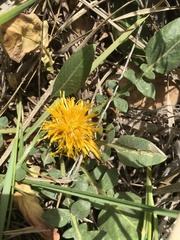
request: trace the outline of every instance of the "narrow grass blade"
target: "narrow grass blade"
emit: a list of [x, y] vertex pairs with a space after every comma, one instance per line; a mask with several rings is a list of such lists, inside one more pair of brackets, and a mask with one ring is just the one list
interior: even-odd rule
[[20, 127], [21, 116], [22, 108], [22, 103], [23, 102], [19, 101], [18, 112], [18, 120], [16, 130], [15, 140], [14, 143], [13, 150], [10, 157], [9, 164], [5, 178], [4, 185], [2, 192], [1, 200], [0, 205], [0, 214], [1, 218], [0, 227], [0, 239], [2, 239], [4, 226], [5, 226], [5, 223], [7, 212], [9, 201], [11, 194], [11, 187], [14, 183], [13, 182], [15, 171], [15, 167], [17, 158], [18, 146], [18, 142]]
[[19, 5], [18, 6], [11, 9], [6, 12], [5, 12], [1, 14], [0, 15], [0, 25], [1, 25], [13, 18], [19, 14], [25, 9], [31, 5], [38, 0], [27, 0], [27, 1]]
[[145, 21], [148, 16], [145, 17], [138, 20], [123, 33], [122, 34], [119, 38], [104, 51], [93, 63], [91, 68], [91, 72], [95, 70], [97, 67], [98, 66], [113, 52], [118, 46], [127, 40], [128, 40], [128, 38], [132, 33], [135, 30]]
[[131, 201], [123, 200], [107, 196], [89, 193], [90, 192], [77, 191], [73, 189], [58, 186], [47, 183], [42, 183], [35, 181], [26, 179], [22, 182], [32, 185], [32, 186], [51, 190], [51, 191], [60, 192], [69, 195], [75, 196], [84, 199], [86, 199], [100, 203], [113, 205], [117, 206], [121, 208], [125, 206], [138, 211], [145, 211], [154, 213], [161, 216], [166, 216], [174, 218], [177, 218], [179, 211], [159, 208], [152, 206], [148, 206], [144, 204], [136, 203]]

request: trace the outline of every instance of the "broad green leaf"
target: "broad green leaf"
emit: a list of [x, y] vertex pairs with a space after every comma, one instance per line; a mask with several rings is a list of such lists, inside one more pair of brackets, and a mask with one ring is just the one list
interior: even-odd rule
[[111, 238], [109, 234], [108, 234], [104, 231], [94, 230], [96, 231], [87, 231], [85, 235], [85, 238], [82, 240], [86, 239], [84, 240], [114, 240], [112, 239]]
[[26, 176], [26, 172], [22, 167], [18, 167], [16, 170], [16, 181], [22, 181]]
[[62, 237], [66, 239], [82, 240], [86, 239], [87, 234], [88, 234], [87, 230], [87, 226], [86, 224], [82, 224], [77, 227], [74, 227], [74, 225], [71, 226], [73, 227], [64, 232]]
[[[65, 197], [63, 201], [62, 200], [62, 205], [68, 208], [69, 210], [69, 206], [75, 201], [71, 198]], [[71, 216], [72, 218], [72, 213]]]
[[136, 76], [134, 71], [130, 69], [131, 70], [127, 70], [124, 75], [127, 79], [131, 81], [143, 95], [150, 98], [154, 98], [155, 96], [155, 90], [154, 86], [151, 82], [149, 83], [145, 81], [140, 77], [142, 76]]
[[154, 85], [150, 82], [149, 83], [145, 81], [141, 78], [137, 78], [136, 84], [135, 84], [138, 90], [145, 96], [150, 98], [154, 98], [155, 96], [155, 89]]
[[54, 192], [49, 190], [41, 190], [41, 194], [42, 194], [46, 197], [47, 197], [52, 200], [57, 201], [57, 197], [58, 197], [57, 193]]
[[116, 168], [110, 168], [112, 169], [108, 169], [105, 173], [100, 181], [99, 180], [98, 187], [101, 188], [104, 192], [108, 192], [107, 191], [114, 188], [117, 183], [118, 179], [118, 175], [117, 170]]
[[115, 240], [111, 238], [109, 234], [104, 231], [95, 230], [93, 231], [87, 231], [87, 235], [86, 240]]
[[103, 161], [109, 161], [111, 153], [111, 148], [109, 146], [105, 146], [103, 151], [101, 157]]
[[146, 50], [146, 58], [148, 65], [147, 72], [150, 71], [155, 71], [162, 74], [168, 73], [180, 65], [180, 17], [172, 21], [165, 26], [151, 38], [147, 45]]
[[[143, 76], [147, 77], [149, 79], [153, 79], [151, 80], [155, 79], [155, 75], [153, 71], [151, 70], [153, 69], [149, 69], [148, 68], [148, 65], [146, 64], [142, 64], [140, 67], [140, 69], [144, 72]], [[148, 71], [147, 72], [147, 68], [148, 70]]]
[[46, 151], [44, 151], [41, 155], [41, 156], [43, 163], [44, 166], [51, 163], [55, 161], [53, 156], [52, 156], [50, 152]]
[[108, 80], [107, 83], [108, 87], [112, 90], [114, 90], [114, 89], [117, 85], [117, 80]]
[[90, 202], [86, 200], [80, 200], [82, 199], [78, 200], [72, 204], [70, 210], [71, 212], [76, 218], [81, 219], [85, 218], [89, 215], [91, 206]]
[[62, 177], [61, 171], [59, 169], [53, 168], [49, 170], [48, 173], [50, 177], [57, 179]]
[[77, 177], [75, 182], [74, 183], [73, 189], [79, 190], [82, 191], [86, 191], [89, 185], [87, 177], [86, 178], [85, 174], [83, 174]]
[[110, 236], [109, 234], [108, 234], [104, 231], [94, 230], [96, 231], [88, 231], [87, 229], [87, 225], [85, 223], [78, 225], [78, 229], [73, 226], [71, 228], [64, 232], [62, 237], [66, 239], [81, 240], [113, 240]]
[[96, 166], [92, 172], [90, 174], [95, 180], [99, 180], [101, 177], [102, 179], [102, 177], [107, 170], [107, 167], [102, 165], [98, 166]]
[[1, 25], [10, 20], [19, 14], [25, 9], [31, 5], [38, 0], [27, 0], [27, 1], [21, 4], [19, 4], [15, 7], [14, 7], [6, 12], [1, 13], [0, 16], [0, 25]]
[[67, 209], [63, 209], [59, 208], [57, 209], [49, 209], [43, 213], [42, 218], [48, 223], [54, 227], [59, 227], [59, 228], [63, 227], [70, 222], [70, 215], [71, 215], [69, 210]]
[[96, 187], [92, 185], [90, 185], [86, 191], [94, 194], [98, 194], [98, 191]]
[[97, 94], [96, 97], [96, 101], [101, 104], [103, 104], [105, 101], [104, 96], [100, 94]]
[[115, 98], [113, 101], [116, 108], [120, 111], [126, 113], [128, 109], [128, 105], [127, 101], [121, 98]]
[[110, 143], [114, 140], [115, 136], [115, 129], [113, 124], [112, 123], [110, 124], [106, 127], [106, 140], [109, 144]]
[[[98, 225], [99, 229], [104, 231], [108, 233], [110, 235], [111, 239], [115, 239], [128, 240], [126, 239], [138, 240], [140, 239], [141, 223], [142, 218], [143, 220], [143, 212], [138, 212], [134, 210], [132, 210], [127, 207], [125, 207], [121, 209], [119, 209], [113, 206], [106, 205], [103, 210], [102, 209], [98, 217]], [[132, 193], [124, 193], [126, 194], [122, 194], [122, 199], [127, 200], [132, 199], [130, 200], [138, 203], [141, 203], [141, 198], [136, 195]], [[121, 193], [119, 197], [120, 199], [121, 197]]]
[[109, 146], [115, 149], [117, 152], [119, 160], [125, 165], [137, 168], [140, 167], [145, 167], [155, 165], [160, 163], [166, 160], [167, 156], [158, 148], [152, 143], [149, 141], [138, 137], [130, 136], [121, 136], [115, 144], [106, 144]]
[[5, 116], [4, 116], [0, 118], [0, 129], [5, 129], [8, 124], [8, 118]]
[[130, 69], [125, 72], [124, 77], [125, 77], [129, 80], [134, 84], [136, 83], [136, 77], [135, 72], [131, 69]]
[[86, 158], [88, 159], [84, 162], [86, 163], [82, 163], [81, 166], [86, 169], [86, 170], [90, 172], [91, 171], [97, 166], [97, 163], [95, 159]]
[[90, 72], [92, 63], [94, 59], [95, 46], [93, 45], [88, 45], [75, 53], [64, 63], [60, 71], [55, 80], [52, 93], [53, 97], [55, 96], [59, 96], [59, 91], [65, 91], [66, 95], [68, 96], [68, 95], [76, 93], [84, 84]]
[[[120, 90], [121, 94], [120, 92], [120, 96], [122, 96], [129, 97], [130, 96], [130, 92], [126, 90], [124, 91], [125, 90]], [[126, 88], [128, 86], [128, 89], [129, 87], [128, 85], [129, 85], [130, 84], [127, 85], [124, 87]]]
[[38, 149], [34, 147], [32, 147], [29, 152], [29, 155], [36, 155], [34, 154], [39, 153]]
[[125, 136], [121, 136], [118, 141], [120, 144], [127, 147], [132, 148], [139, 150], [150, 151], [157, 152], [163, 154], [163, 152], [158, 148], [153, 143], [148, 140], [138, 137], [136, 137], [128, 135], [123, 135]]

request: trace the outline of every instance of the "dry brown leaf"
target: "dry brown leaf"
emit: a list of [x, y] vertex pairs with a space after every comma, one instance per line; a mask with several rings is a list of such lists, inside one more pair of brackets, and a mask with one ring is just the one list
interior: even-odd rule
[[33, 177], [38, 177], [40, 173], [40, 166], [32, 165], [33, 166], [29, 167], [29, 175]]
[[[23, 184], [16, 184], [16, 187], [22, 191], [22, 192], [15, 192], [14, 197], [14, 201], [15, 205], [19, 210], [22, 214], [27, 222], [32, 226], [36, 227], [43, 230], [42, 232], [38, 232], [39, 235], [45, 240], [59, 240], [60, 236], [57, 230], [58, 229], [53, 229], [50, 225], [45, 222], [45, 220], [41, 218], [41, 217], [44, 212], [43, 208], [41, 207], [37, 198], [32, 190], [29, 185]], [[27, 192], [25, 193], [21, 193], [23, 192]]]
[[25, 14], [21, 13], [21, 14], [4, 24], [0, 27], [0, 28], [2, 32], [2, 36], [0, 40], [9, 56], [11, 59], [17, 62], [20, 62], [26, 54], [37, 49], [40, 45], [41, 39], [42, 24], [41, 20], [37, 17], [37, 15], [33, 13], [29, 14]]

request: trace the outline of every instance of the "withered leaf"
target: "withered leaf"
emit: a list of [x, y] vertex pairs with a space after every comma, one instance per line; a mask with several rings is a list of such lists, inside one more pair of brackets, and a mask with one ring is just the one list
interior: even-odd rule
[[41, 39], [42, 24], [41, 20], [37, 17], [37, 15], [33, 13], [29, 14], [25, 14], [21, 13], [21, 14], [4, 24], [0, 26], [0, 27], [2, 34], [0, 40], [6, 51], [11, 59], [17, 62], [20, 62], [26, 54], [37, 49], [40, 45]]
[[[59, 240], [60, 236], [56, 228], [51, 227], [41, 216], [44, 212], [44, 211], [39, 202], [37, 198], [32, 190], [29, 185], [23, 184], [16, 184], [16, 187], [22, 191], [24, 192], [15, 192], [14, 197], [14, 201], [15, 205], [19, 210], [22, 214], [27, 222], [32, 226], [39, 228], [37, 229], [41, 229], [43, 230], [37, 233], [45, 240]], [[22, 193], [25, 192], [27, 193]]]

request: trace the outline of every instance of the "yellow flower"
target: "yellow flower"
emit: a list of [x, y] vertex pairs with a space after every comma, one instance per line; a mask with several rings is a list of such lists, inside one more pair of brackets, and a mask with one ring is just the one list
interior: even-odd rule
[[55, 153], [60, 153], [65, 155], [69, 158], [73, 158], [74, 160], [82, 153], [84, 157], [91, 151], [99, 160], [100, 158], [100, 154], [97, 146], [94, 140], [94, 133], [99, 131], [98, 124], [91, 119], [97, 115], [94, 113], [87, 114], [91, 107], [91, 104], [82, 100], [75, 102], [75, 98], [65, 98], [64, 93], [63, 93], [60, 100], [55, 102], [53, 107], [48, 108], [47, 111], [51, 114], [51, 118], [49, 121], [45, 121], [41, 129], [47, 131], [45, 138], [50, 138], [50, 144], [54, 142], [57, 143], [57, 148]]

